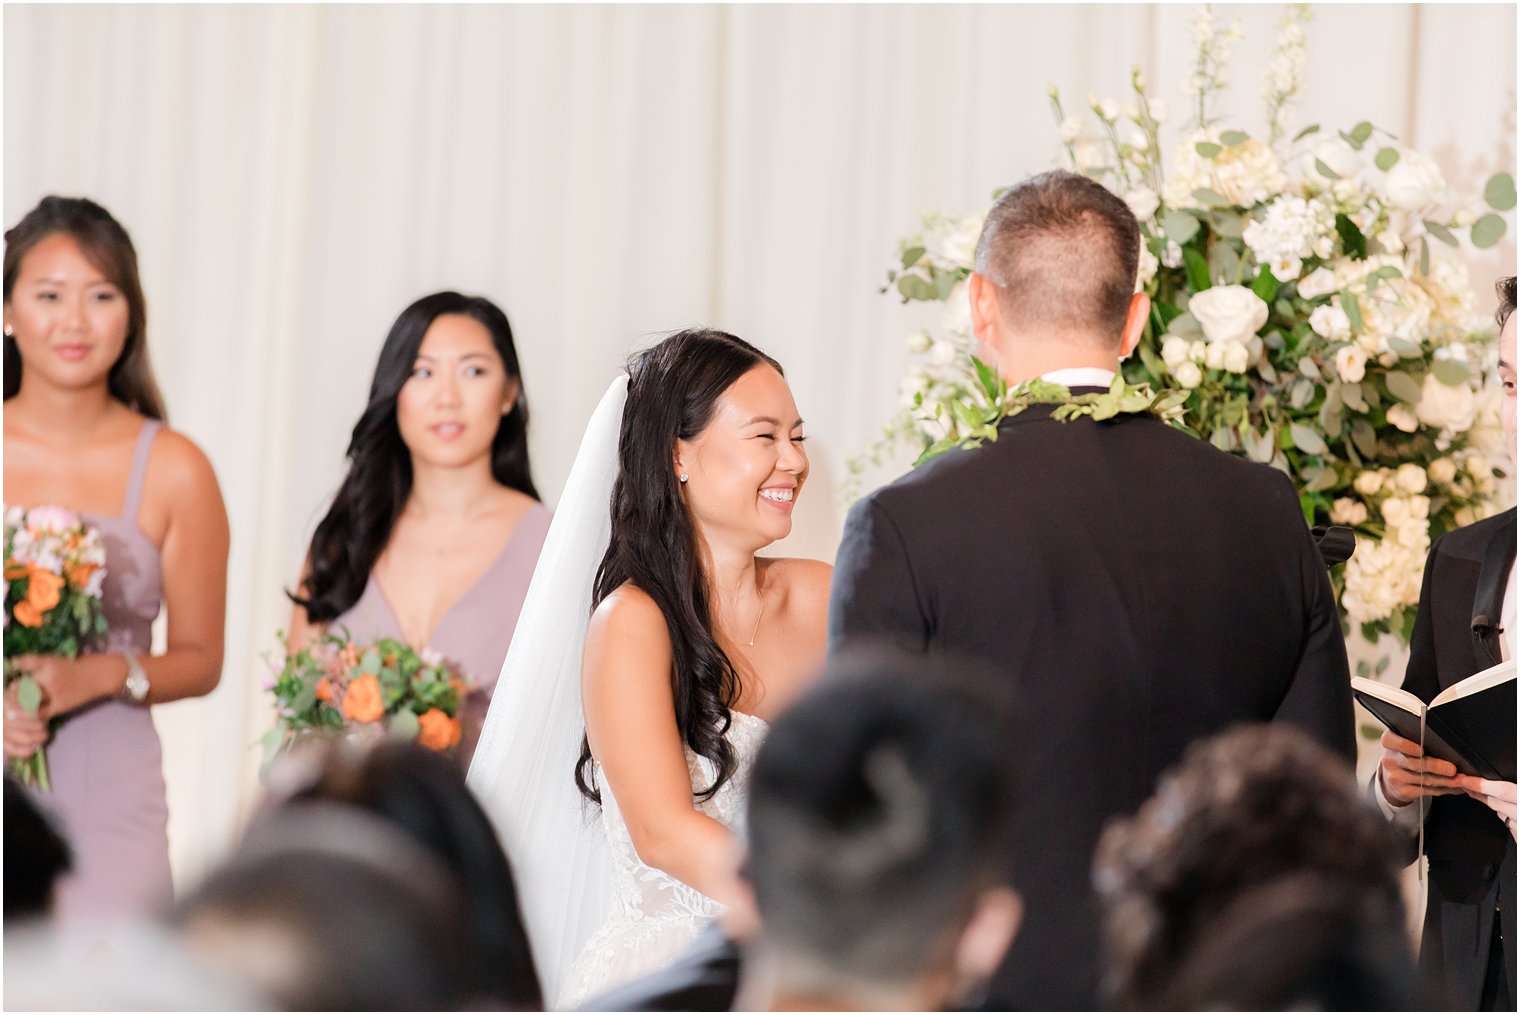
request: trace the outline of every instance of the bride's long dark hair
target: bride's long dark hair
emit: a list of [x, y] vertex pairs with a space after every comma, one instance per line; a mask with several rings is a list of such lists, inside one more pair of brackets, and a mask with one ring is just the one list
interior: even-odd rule
[[[696, 792], [699, 798], [711, 797], [733, 774], [736, 762], [725, 736], [740, 689], [740, 675], [715, 639], [708, 581], [694, 528], [683, 499], [672, 461], [677, 440], [694, 440], [706, 427], [722, 394], [750, 369], [765, 364], [782, 373], [779, 363], [743, 340], [721, 331], [688, 329], [636, 355], [629, 364], [628, 392], [620, 427], [617, 477], [612, 491], [610, 542], [594, 581], [592, 610], [621, 585], [631, 582], [654, 600], [666, 621], [672, 648], [671, 680], [678, 728], [685, 745], [717, 767], [712, 784]], [[600, 804], [601, 796], [592, 772], [589, 742], [584, 736], [574, 778], [583, 795]]]

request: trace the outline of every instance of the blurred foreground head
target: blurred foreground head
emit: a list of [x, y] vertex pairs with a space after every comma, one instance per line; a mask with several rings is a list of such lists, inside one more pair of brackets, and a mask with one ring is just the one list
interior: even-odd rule
[[385, 738], [364, 747], [337, 741], [293, 757], [272, 776], [272, 795], [288, 804], [323, 802], [354, 807], [390, 823], [428, 851], [456, 881], [465, 898], [456, 920], [470, 934], [469, 989], [491, 1006], [519, 1010], [541, 1010], [543, 1001], [510, 865], [487, 815], [467, 788], [462, 774], [450, 759], [410, 741]]
[[68, 845], [32, 796], [16, 781], [6, 775], [4, 783], [4, 922], [7, 930], [20, 921], [45, 920], [51, 916], [56, 882], [72, 867], [71, 852]]
[[469, 958], [464, 896], [454, 880], [426, 850], [393, 826], [351, 807], [306, 802], [281, 808], [256, 822], [233, 858], [178, 904], [171, 920], [181, 931], [187, 947], [207, 968], [234, 978], [286, 1010], [450, 1010], [476, 1003], [468, 980]]
[[1407, 1008], [1413, 1001], [1413, 959], [1405, 932], [1395, 844], [1386, 822], [1357, 786], [1348, 765], [1290, 725], [1244, 726], [1194, 745], [1134, 817], [1114, 821], [1099, 841], [1094, 878], [1104, 910], [1105, 989], [1115, 1006], [1133, 1009]]
[[833, 664], [825, 679], [778, 720], [755, 762], [748, 805], [749, 849], [745, 873], [753, 888], [763, 930], [758, 952], [760, 976], [770, 980], [776, 1004], [876, 1009], [932, 1009], [954, 1004], [997, 968], [1016, 930], [1020, 909], [1008, 868], [1008, 806], [1012, 791], [1003, 738], [987, 707], [923, 657], [877, 654]]

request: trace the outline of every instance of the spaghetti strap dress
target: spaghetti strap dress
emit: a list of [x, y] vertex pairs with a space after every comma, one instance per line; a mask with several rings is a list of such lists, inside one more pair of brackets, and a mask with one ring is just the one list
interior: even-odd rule
[[[40, 797], [57, 815], [73, 852], [73, 870], [60, 882], [56, 903], [61, 920], [121, 918], [148, 914], [171, 901], [172, 887], [167, 838], [168, 812], [160, 742], [148, 708], [116, 699], [100, 699], [67, 714], [46, 750], [53, 791]], [[119, 516], [84, 515], [85, 521], [98, 528], [106, 549], [106, 574], [102, 587], [103, 610], [110, 629], [100, 652], [129, 652], [141, 658], [151, 653], [152, 625], [163, 603], [163, 579], [159, 548], [138, 528], [137, 519], [152, 444], [161, 424], [149, 419], [143, 426], [135, 448], [127, 491]]]

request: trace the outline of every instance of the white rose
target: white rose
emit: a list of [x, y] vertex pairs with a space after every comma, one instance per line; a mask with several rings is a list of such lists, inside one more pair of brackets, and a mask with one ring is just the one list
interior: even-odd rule
[[1420, 421], [1414, 410], [1404, 403], [1399, 403], [1389, 408], [1386, 417], [1388, 422], [1401, 431], [1407, 433], [1413, 433], [1419, 429]]
[[1083, 118], [1073, 115], [1065, 118], [1060, 126], [1060, 133], [1064, 142], [1071, 143], [1081, 136], [1084, 127]]
[[1179, 384], [1188, 389], [1197, 388], [1202, 382], [1203, 377], [1201, 369], [1196, 362], [1188, 361], [1176, 368], [1173, 372]]
[[1338, 498], [1333, 503], [1330, 517], [1333, 524], [1355, 526], [1365, 523], [1369, 516], [1368, 509], [1362, 502], [1349, 498]]
[[1303, 278], [1299, 280], [1297, 287], [1299, 295], [1304, 299], [1313, 300], [1337, 291], [1340, 287], [1335, 273], [1324, 267], [1319, 267]]
[[1399, 466], [1395, 473], [1394, 481], [1396, 486], [1403, 492], [1409, 494], [1420, 494], [1427, 486], [1427, 477], [1424, 469], [1416, 463], [1406, 463]]
[[1142, 187], [1131, 191], [1125, 195], [1125, 201], [1136, 218], [1143, 221], [1148, 220], [1154, 215], [1159, 205], [1159, 197], [1153, 189]]
[[1367, 357], [1365, 352], [1355, 345], [1347, 345], [1338, 350], [1335, 355], [1336, 372], [1342, 381], [1349, 384], [1356, 384], [1361, 382], [1365, 376]]
[[1471, 428], [1476, 418], [1477, 401], [1472, 389], [1465, 381], [1454, 386], [1442, 383], [1432, 371], [1425, 377], [1420, 400], [1415, 409], [1418, 419], [1428, 426], [1462, 432]]
[[1204, 363], [1209, 370], [1218, 370], [1224, 367], [1226, 348], [1231, 343], [1217, 342], [1210, 342], [1206, 348]]
[[1190, 345], [1189, 356], [1193, 361], [1201, 364], [1205, 361], [1207, 354], [1207, 343], [1201, 340], [1193, 340]]
[[1223, 363], [1224, 369], [1230, 372], [1238, 374], [1245, 373], [1249, 366], [1250, 358], [1248, 350], [1245, 346], [1237, 342], [1227, 343]]
[[1397, 496], [1386, 499], [1381, 506], [1381, 513], [1385, 521], [1390, 528], [1397, 528], [1405, 525], [1411, 518], [1410, 503], [1406, 500]]
[[1375, 494], [1382, 488], [1382, 478], [1376, 471], [1362, 471], [1353, 482], [1353, 486], [1356, 492], [1367, 498]]
[[1445, 189], [1446, 183], [1435, 163], [1422, 154], [1407, 149], [1402, 151], [1399, 160], [1388, 172], [1384, 180], [1384, 190], [1391, 205], [1404, 210], [1418, 210], [1433, 204], [1439, 200]]
[[1333, 341], [1344, 340], [1350, 336], [1351, 330], [1349, 316], [1338, 306], [1331, 303], [1315, 308], [1311, 313], [1309, 319], [1310, 328], [1320, 336]]
[[1174, 372], [1178, 366], [1190, 359], [1190, 343], [1186, 339], [1173, 335], [1167, 335], [1164, 339], [1161, 349], [1161, 357], [1166, 366]]
[[1314, 147], [1308, 170], [1313, 171], [1313, 159], [1317, 159], [1342, 178], [1355, 176], [1361, 168], [1361, 158], [1353, 148], [1343, 140], [1337, 137], [1324, 140]]
[[[1335, 199], [1343, 205], [1351, 205], [1355, 203], [1361, 203], [1357, 200], [1361, 195], [1361, 190], [1356, 181], [1351, 179], [1340, 179], [1333, 182], [1331, 186], [1331, 192]], [[1359, 227], [1363, 224], [1358, 222]]]
[[1432, 462], [1428, 469], [1428, 474], [1431, 481], [1441, 485], [1451, 484], [1456, 475], [1456, 465], [1449, 457], [1443, 457]]
[[1188, 309], [1198, 321], [1210, 342], [1247, 342], [1268, 319], [1270, 307], [1248, 288], [1238, 285], [1214, 287], [1194, 295], [1189, 301]]

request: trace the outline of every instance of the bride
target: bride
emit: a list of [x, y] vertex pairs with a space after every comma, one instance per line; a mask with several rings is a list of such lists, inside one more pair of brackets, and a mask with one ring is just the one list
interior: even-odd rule
[[[569, 1007], [669, 962], [694, 940], [702, 925], [738, 897], [734, 858], [748, 769], [770, 720], [798, 694], [823, 661], [830, 567], [822, 562], [756, 557], [757, 552], [790, 532], [792, 512], [808, 473], [802, 423], [778, 363], [744, 341], [720, 331], [685, 331], [634, 357], [624, 386], [620, 378], [594, 415], [550, 531], [470, 774], [470, 783], [499, 825], [523, 890], [525, 914], [547, 994]], [[614, 457], [610, 424], [624, 398]]]

